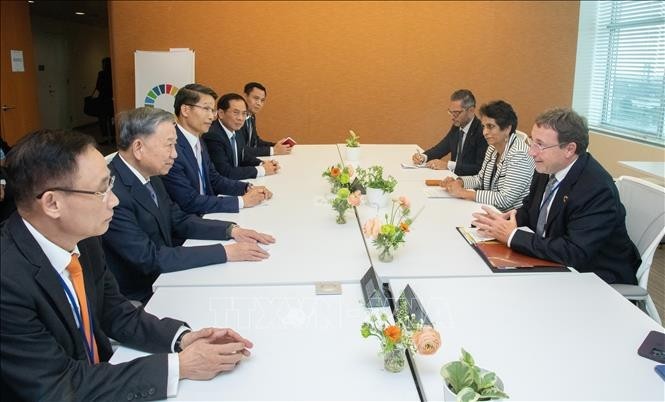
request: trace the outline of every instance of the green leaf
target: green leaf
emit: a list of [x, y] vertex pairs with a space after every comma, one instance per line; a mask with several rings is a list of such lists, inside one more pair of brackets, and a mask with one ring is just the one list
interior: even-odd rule
[[476, 366], [471, 366], [468, 371], [469, 381], [474, 389], [479, 390], [482, 388], [479, 386], [480, 382], [480, 370], [481, 369]]
[[470, 366], [475, 366], [475, 362], [473, 358], [470, 353], [469, 353], [465, 350], [462, 347], [461, 351], [462, 355], [460, 359], [460, 360], [464, 362]]
[[509, 396], [504, 392], [498, 388], [494, 386], [489, 388], [485, 389], [481, 392], [481, 398], [500, 399], [509, 399]]
[[496, 383], [497, 378], [495, 373], [493, 372], [485, 372], [479, 376], [478, 387], [479, 390], [482, 390], [493, 387]]
[[476, 392], [476, 391], [469, 387], [464, 387], [461, 391], [457, 393], [457, 402], [473, 402], [478, 401], [481, 395]]
[[454, 361], [446, 364], [442, 367], [440, 372], [441, 376], [445, 379], [447, 383], [451, 385], [453, 392], [457, 392], [465, 387], [469, 386], [472, 384], [469, 378], [468, 371], [469, 373], [469, 367], [462, 362], [458, 361]]

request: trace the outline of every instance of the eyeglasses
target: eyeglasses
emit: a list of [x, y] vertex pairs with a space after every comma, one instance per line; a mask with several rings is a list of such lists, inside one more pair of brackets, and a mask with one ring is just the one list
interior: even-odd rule
[[205, 106], [201, 106], [196, 104], [185, 104], [192, 107], [196, 107], [201, 109], [209, 113], [210, 114], [216, 114], [216, 109]]
[[546, 146], [533, 142], [533, 141], [529, 136], [526, 141], [526, 143], [529, 147], [529, 149], [534, 149], [539, 153], [547, 149], [553, 148], [555, 147], [559, 147], [563, 145], [566, 145], [566, 143], [560, 143], [552, 145]]
[[42, 192], [35, 197], [40, 200], [46, 192], [51, 191], [60, 191], [64, 192], [85, 194], [94, 195], [100, 197], [104, 203], [108, 200], [108, 195], [110, 194], [114, 184], [115, 176], [111, 176], [109, 179], [108, 185], [106, 190], [102, 192], [98, 191], [92, 191], [82, 190], [63, 188], [58, 187], [47, 189]]
[[468, 109], [469, 108], [463, 108], [465, 109], [454, 111], [452, 111], [448, 109], [447, 111], [450, 116], [456, 118], [462, 113]]

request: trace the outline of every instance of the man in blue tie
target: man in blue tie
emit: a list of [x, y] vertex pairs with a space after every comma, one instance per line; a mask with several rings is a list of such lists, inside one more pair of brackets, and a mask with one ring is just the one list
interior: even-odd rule
[[[108, 264], [117, 279], [122, 293], [131, 299], [145, 303], [152, 295], [152, 284], [160, 274], [213, 264], [242, 260], [257, 261], [269, 256], [256, 242], [266, 244], [274, 242], [272, 236], [241, 228], [231, 222], [202, 219], [198, 215], [184, 212], [169, 197], [159, 176], [169, 172], [177, 155], [175, 148], [176, 133], [173, 115], [160, 109], [144, 107], [120, 114], [119, 122], [118, 153], [108, 166], [116, 177], [115, 192], [120, 202], [115, 208], [114, 217], [102, 239]], [[189, 247], [181, 247], [179, 239], [185, 239], [236, 240], [235, 244]]]
[[210, 158], [219, 173], [233, 179], [243, 179], [260, 177], [277, 173], [280, 165], [274, 160], [262, 161], [245, 151], [246, 145], [244, 136], [238, 132], [245, 122], [247, 115], [247, 105], [245, 99], [239, 94], [229, 93], [220, 97], [217, 103], [217, 110], [218, 118], [212, 124], [208, 133], [203, 135], [202, 139], [207, 146]]
[[177, 119], [176, 131], [177, 135], [176, 150], [178, 154], [173, 166], [163, 180], [169, 195], [185, 212], [201, 215], [216, 212], [239, 212], [240, 209], [254, 206], [271, 197], [272, 193], [262, 186], [256, 186], [222, 176], [212, 165], [206, 146], [199, 138], [208, 131], [217, 113], [215, 102], [217, 94], [211, 89], [199, 84], [188, 84], [179, 90], [175, 97], [174, 108]]
[[620, 201], [617, 189], [611, 176], [587, 151], [589, 140], [587, 121], [571, 109], [557, 108], [546, 111], [537, 117], [531, 133], [529, 153], [534, 159], [536, 172], [532, 181], [530, 191], [520, 208], [502, 214], [496, 213], [485, 207], [485, 213], [475, 213], [473, 223], [481, 230], [519, 252], [572, 267], [581, 272], [593, 272], [608, 283], [636, 284], [636, 272], [641, 262], [639, 252], [628, 236], [625, 223], [625, 210]]

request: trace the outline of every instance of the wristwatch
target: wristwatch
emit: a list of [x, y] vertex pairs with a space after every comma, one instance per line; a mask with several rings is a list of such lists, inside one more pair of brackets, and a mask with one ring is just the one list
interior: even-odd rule
[[175, 342], [174, 347], [174, 352], [179, 353], [182, 351], [182, 346], [181, 346], [184, 335], [191, 332], [191, 330], [184, 330], [178, 337]]
[[232, 223], [227, 227], [227, 231], [226, 234], [229, 239], [233, 238], [232, 237], [232, 231], [235, 227], [236, 228], [240, 226], [234, 223]]

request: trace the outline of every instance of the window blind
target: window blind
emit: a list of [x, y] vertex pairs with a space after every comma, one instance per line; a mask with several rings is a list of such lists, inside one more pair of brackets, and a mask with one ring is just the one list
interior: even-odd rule
[[665, 1], [603, 1], [599, 2], [580, 2], [580, 21], [573, 107], [588, 117], [590, 128], [603, 132], [634, 138], [648, 142], [664, 145], [665, 115]]

